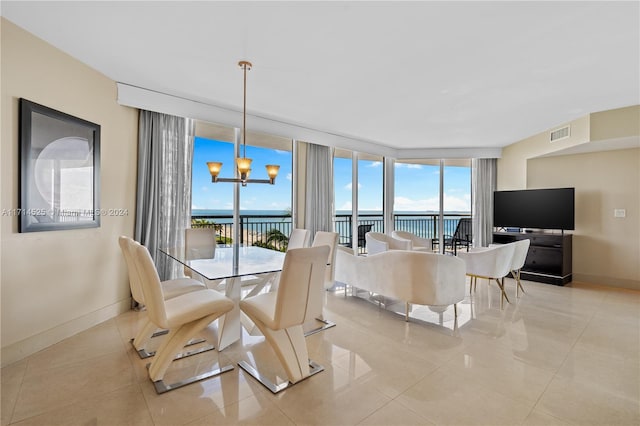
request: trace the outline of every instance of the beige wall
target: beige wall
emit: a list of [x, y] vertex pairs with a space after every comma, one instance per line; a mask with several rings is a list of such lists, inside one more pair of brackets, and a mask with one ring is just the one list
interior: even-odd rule
[[[631, 288], [640, 289], [640, 149], [620, 150], [533, 159], [528, 161], [527, 178], [528, 188], [565, 187], [576, 187], [576, 229], [573, 233], [573, 269], [575, 281], [589, 282]], [[626, 218], [618, 218], [614, 217], [614, 209], [626, 209]]]
[[[591, 114], [577, 119], [568, 123], [564, 123], [503, 148], [501, 157], [498, 161], [498, 190], [514, 190], [527, 188], [527, 160], [541, 156], [558, 154], [566, 150], [601, 151], [609, 149], [614, 143], [624, 139], [628, 140], [633, 137], [637, 141], [640, 136], [640, 104]], [[570, 137], [553, 142], [549, 141], [550, 131], [566, 126], [570, 125]], [[606, 142], [610, 142], [609, 148]]]
[[640, 106], [637, 105], [628, 107], [591, 114], [590, 121], [590, 141], [608, 140], [612, 140], [640, 135]]
[[105, 209], [124, 208], [130, 213], [124, 217], [102, 217], [100, 228], [61, 231], [18, 233], [18, 218], [2, 215], [0, 225], [1, 249], [1, 331], [2, 365], [6, 365], [129, 309], [130, 299], [126, 270], [116, 241], [119, 234], [132, 235], [134, 224], [136, 165], [137, 110], [117, 105], [115, 82], [2, 18], [1, 25], [1, 195], [2, 209], [17, 209], [19, 197], [18, 102], [21, 97], [101, 125], [101, 157], [100, 206]]
[[[634, 148], [607, 150], [614, 142], [624, 139], [637, 141], [640, 136], [640, 105], [594, 113], [571, 122], [571, 137], [553, 143], [549, 143], [549, 130], [503, 148], [502, 156], [498, 161], [498, 189], [503, 190], [557, 187], [576, 187], [576, 227], [573, 244], [573, 266], [574, 280], [621, 287], [640, 289], [640, 172], [640, 149]], [[565, 149], [590, 149], [597, 146], [597, 152], [560, 155]], [[626, 218], [613, 218], [614, 209], [626, 209]]]
[[559, 128], [565, 125], [571, 125], [571, 136], [553, 143], [549, 143], [549, 132], [547, 131], [540, 133], [526, 139], [503, 148], [502, 152], [502, 156], [498, 161], [497, 170], [498, 168], [498, 190], [514, 190], [527, 188], [527, 160], [539, 156], [589, 142], [589, 116], [588, 116], [557, 126]]

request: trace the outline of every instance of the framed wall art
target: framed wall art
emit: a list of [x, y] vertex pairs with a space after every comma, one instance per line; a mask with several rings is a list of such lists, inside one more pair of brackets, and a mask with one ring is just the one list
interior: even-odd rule
[[20, 99], [20, 232], [44, 231], [99, 227], [100, 223], [99, 188], [100, 174], [100, 125], [93, 123], [24, 99]]

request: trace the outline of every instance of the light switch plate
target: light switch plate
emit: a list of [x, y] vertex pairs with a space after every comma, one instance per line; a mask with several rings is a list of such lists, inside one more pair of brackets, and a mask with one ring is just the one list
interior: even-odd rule
[[626, 210], [624, 209], [614, 209], [614, 217], [618, 218], [622, 218], [626, 217]]

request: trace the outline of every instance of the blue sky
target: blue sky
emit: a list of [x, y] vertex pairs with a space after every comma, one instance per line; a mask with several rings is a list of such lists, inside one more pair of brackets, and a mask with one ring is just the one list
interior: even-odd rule
[[[232, 143], [207, 140], [202, 138], [196, 138], [194, 151], [193, 170], [192, 209], [221, 209], [228, 210], [233, 209], [233, 184], [227, 183], [212, 183], [210, 174], [206, 164], [209, 161], [219, 161], [224, 163], [219, 177], [234, 178], [234, 159]], [[292, 156], [290, 151], [276, 151], [270, 149], [246, 146], [246, 156], [253, 159], [250, 178], [263, 179], [268, 178], [265, 167], [266, 163], [281, 165], [275, 185], [259, 184], [249, 184], [245, 187], [240, 187], [241, 210], [283, 210], [291, 208], [291, 192]]]
[[[220, 177], [233, 177], [234, 164], [233, 143], [214, 141], [196, 137], [194, 153], [192, 209], [232, 209], [233, 197], [233, 185], [228, 183], [212, 184], [206, 161], [222, 161], [223, 165]], [[251, 184], [241, 188], [241, 210], [283, 210], [291, 208], [291, 193], [292, 159], [291, 152], [247, 146], [246, 156], [253, 159], [251, 178], [267, 178], [264, 166], [268, 164], [280, 164], [280, 171], [275, 185]], [[439, 166], [396, 163], [395, 211], [437, 211], [439, 207]], [[359, 160], [359, 210], [382, 211], [382, 184], [383, 170], [382, 163], [378, 161]], [[470, 211], [470, 168], [446, 166], [444, 174], [445, 211]], [[337, 158], [334, 163], [335, 199], [335, 210], [351, 210], [351, 159]]]
[[[397, 162], [395, 166], [395, 194], [394, 211], [439, 211], [439, 166], [411, 164]], [[359, 210], [382, 210], [382, 203], [383, 167], [380, 161], [360, 160], [358, 165], [359, 183], [359, 197], [358, 202]], [[470, 168], [446, 166], [444, 180], [445, 211], [470, 211]], [[335, 182], [334, 191], [336, 210], [351, 210], [351, 159], [337, 158], [334, 163], [334, 178]]]

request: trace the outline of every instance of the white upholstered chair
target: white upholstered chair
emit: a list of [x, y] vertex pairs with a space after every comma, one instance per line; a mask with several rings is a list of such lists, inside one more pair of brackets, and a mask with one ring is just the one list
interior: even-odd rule
[[137, 244], [132, 251], [132, 257], [136, 265], [147, 308], [149, 319], [158, 327], [164, 328], [169, 330], [167, 337], [163, 340], [148, 370], [149, 377], [154, 384], [157, 393], [163, 393], [194, 382], [202, 380], [233, 369], [233, 366], [226, 366], [186, 379], [174, 384], [165, 384], [163, 379], [171, 363], [189, 340], [216, 319], [233, 309], [235, 302], [214, 290], [205, 289], [188, 293], [166, 300], [163, 293], [163, 289], [154, 263], [146, 247]]
[[423, 251], [432, 252], [432, 240], [420, 237], [412, 233], [404, 231], [397, 230], [392, 232], [392, 237], [397, 239], [401, 239], [410, 240], [412, 243], [412, 250], [417, 251]]
[[[118, 241], [126, 263], [132, 297], [141, 306], [145, 306], [145, 300], [139, 275], [133, 257], [133, 248], [140, 244], [129, 237], [124, 236], [120, 236]], [[166, 334], [166, 330], [157, 332], [158, 327], [147, 317], [143, 325], [132, 340], [132, 344], [140, 358], [144, 359], [149, 357], [154, 356], [155, 352], [147, 349], [149, 343], [151, 338]], [[205, 285], [198, 281], [188, 278], [180, 278], [161, 282], [164, 298], [169, 299], [186, 293], [206, 289]], [[200, 340], [192, 342], [193, 344], [203, 342]]]
[[322, 246], [287, 250], [277, 292], [264, 293], [241, 301], [240, 308], [258, 327], [274, 350], [287, 375], [288, 383], [276, 385], [245, 361], [239, 362], [240, 366], [274, 393], [281, 391], [287, 387], [323, 370], [323, 368], [309, 360], [303, 326], [312, 293], [316, 288], [322, 288], [325, 279], [326, 265], [330, 250], [328, 246]]
[[[519, 297], [519, 290], [522, 290], [524, 294], [524, 290], [521, 284], [520, 273], [521, 268], [524, 266], [530, 244], [530, 239], [523, 239], [509, 244], [514, 244], [514, 253], [512, 259], [510, 270], [513, 277], [516, 281], [516, 297]], [[498, 246], [493, 244], [489, 246], [491, 247]]]
[[376, 232], [368, 232], [365, 236], [367, 249], [367, 253], [370, 255], [390, 250], [412, 250], [412, 243], [410, 240], [394, 238], [385, 234]]
[[470, 286], [470, 293], [472, 286], [476, 285], [477, 278], [483, 278], [496, 281], [501, 291], [501, 307], [505, 298], [510, 303], [507, 295], [504, 289], [504, 277], [510, 273], [515, 246], [512, 242], [509, 244], [495, 246], [467, 252], [458, 252], [457, 256], [465, 261], [466, 265], [466, 274], [471, 277]]
[[326, 329], [335, 326], [334, 322], [325, 319], [323, 311], [326, 299], [326, 291], [334, 286], [335, 282], [335, 269], [336, 249], [339, 236], [337, 232], [332, 232], [318, 231], [315, 236], [311, 247], [326, 246], [330, 249], [326, 264], [326, 269], [324, 281], [322, 286], [313, 290], [309, 299], [309, 305], [305, 319], [305, 325], [314, 325], [318, 321], [324, 324], [322, 326], [313, 328], [305, 332], [305, 336], [307, 336]]
[[304, 248], [309, 246], [310, 234], [310, 230], [295, 228], [297, 229], [293, 229], [289, 237], [287, 249]]

